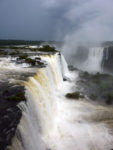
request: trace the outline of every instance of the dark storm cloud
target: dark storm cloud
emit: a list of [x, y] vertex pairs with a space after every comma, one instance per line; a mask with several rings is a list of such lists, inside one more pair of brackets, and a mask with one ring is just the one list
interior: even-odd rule
[[85, 39], [100, 40], [109, 39], [107, 40], [113, 39], [113, 32], [112, 28], [113, 24], [113, 1], [111, 0], [0, 0], [0, 38], [21, 39], [29, 39], [36, 40], [34, 39], [50, 40], [55, 39], [60, 40], [65, 39], [65, 41], [81, 40]]
[[[63, 18], [63, 15], [66, 11], [68, 7], [65, 5], [64, 4], [66, 3], [59, 3], [60, 1], [57, 3], [57, 1], [54, 3], [50, 1], [46, 1], [42, 2], [42, 0], [18, 0], [20, 1], [14, 0], [4, 0], [0, 1], [0, 38], [3, 39], [19, 39], [46, 40], [52, 40], [56, 39], [56, 38], [58, 31], [62, 26], [62, 22], [65, 22], [65, 18]], [[63, 32], [64, 33], [65, 29]]]
[[41, 5], [41, 1], [39, 0], [18, 0], [20, 1], [14, 0], [6, 0], [1, 2], [0, 3], [0, 38], [25, 39], [52, 39], [54, 35], [54, 33], [56, 21], [52, 16], [48, 14], [47, 10]]

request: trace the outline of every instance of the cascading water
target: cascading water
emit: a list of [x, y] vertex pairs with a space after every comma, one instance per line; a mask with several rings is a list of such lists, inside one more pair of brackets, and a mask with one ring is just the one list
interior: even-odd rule
[[67, 75], [68, 76], [70, 74], [68, 68], [66, 61], [63, 55], [61, 55], [62, 70], [63, 74]]
[[68, 80], [74, 80], [75, 76], [75, 74], [69, 72], [68, 66], [66, 61], [63, 55], [61, 53], [61, 68], [63, 77]]
[[108, 60], [109, 56], [109, 52], [108, 48], [106, 48], [105, 55], [105, 59]]
[[102, 63], [104, 51], [104, 48], [102, 47], [92, 47], [94, 48], [90, 48], [89, 51], [88, 58], [86, 62], [84, 62], [84, 70], [87, 70], [91, 72], [99, 72], [97, 71], [101, 72], [102, 70]]
[[18, 69], [17, 70], [22, 68], [26, 68], [30, 66], [30, 65], [26, 63], [16, 64], [16, 61], [17, 57], [12, 58], [14, 57], [6, 57], [8, 58], [4, 57], [2, 58], [0, 58], [0, 67], [2, 70], [5, 69], [9, 70], [16, 69], [14, 70]]
[[[45, 55], [41, 56], [42, 59], [47, 61], [48, 64], [46, 68], [39, 69], [38, 73], [33, 77], [30, 77], [28, 81], [24, 83], [26, 90], [26, 96], [27, 100], [26, 104], [22, 103], [19, 107], [23, 110], [23, 116], [17, 130], [17, 133], [13, 140], [12, 150], [17, 150], [75, 150], [109, 150], [113, 148], [113, 138], [112, 133], [113, 131], [104, 124], [110, 123], [108, 124], [113, 125], [113, 109], [102, 106], [100, 106], [85, 100], [78, 100], [80, 101], [66, 99], [64, 95], [68, 92], [71, 91], [72, 83], [76, 83], [75, 79], [73, 79], [73, 82], [69, 82], [67, 81], [63, 82], [63, 79], [60, 65], [59, 54], [55, 54], [53, 55]], [[77, 74], [75, 71], [75, 75], [77, 78]], [[64, 70], [68, 70], [65, 67]], [[64, 67], [66, 66], [64, 63]]]

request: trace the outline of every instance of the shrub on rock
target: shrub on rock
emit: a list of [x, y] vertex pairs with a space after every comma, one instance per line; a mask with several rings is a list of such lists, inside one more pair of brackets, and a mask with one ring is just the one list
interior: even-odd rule
[[76, 99], [83, 98], [83, 96], [81, 96], [80, 92], [75, 92], [71, 93], [67, 93], [66, 96], [66, 97], [72, 99]]
[[55, 48], [48, 45], [44, 45], [43, 47], [39, 48], [39, 51], [50, 52], [56, 52]]
[[26, 99], [24, 93], [25, 92], [20, 92], [15, 95], [8, 97], [8, 99], [6, 100], [11, 101], [26, 101]]

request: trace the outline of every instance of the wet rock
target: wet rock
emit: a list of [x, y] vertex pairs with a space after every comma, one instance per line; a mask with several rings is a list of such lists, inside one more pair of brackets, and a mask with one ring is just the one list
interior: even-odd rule
[[5, 150], [8, 145], [11, 145], [11, 142], [16, 130], [18, 124], [22, 115], [21, 111], [17, 106], [17, 105], [20, 101], [21, 100], [17, 101], [13, 100], [8, 100], [8, 98], [13, 96], [15, 95], [19, 97], [21, 99], [23, 99], [24, 93], [24, 87], [17, 85], [15, 85], [15, 86], [6, 82], [5, 83], [1, 83], [0, 86], [0, 90], [1, 88], [0, 93], [0, 150]]
[[12, 138], [14, 135], [18, 124], [22, 115], [21, 111], [20, 110], [17, 106], [13, 106], [15, 107], [11, 107], [9, 112], [9, 108], [5, 109], [1, 111], [0, 112], [0, 150], [5, 150], [5, 148], [9, 145], [11, 145]]
[[72, 93], [68, 93], [67, 92], [66, 97], [70, 99], [75, 99], [84, 98], [84, 96], [79, 92], [74, 92]]

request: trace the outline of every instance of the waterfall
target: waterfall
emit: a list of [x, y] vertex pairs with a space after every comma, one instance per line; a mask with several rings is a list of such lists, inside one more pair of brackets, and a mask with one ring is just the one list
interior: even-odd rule
[[63, 55], [61, 53], [61, 66], [63, 77], [67, 79], [72, 80], [75, 78], [75, 74], [71, 73], [73, 72], [69, 73], [71, 72], [69, 71], [67, 63]]
[[67, 64], [65, 59], [63, 55], [61, 55], [61, 60], [63, 73], [66, 77], [66, 74], [68, 77], [69, 73], [69, 72]]
[[[108, 120], [109, 122], [113, 120], [113, 108], [108, 108], [91, 103], [85, 100], [78, 100], [80, 101], [66, 99], [65, 94], [68, 92], [70, 92], [72, 87], [75, 82], [75, 78], [71, 83], [67, 81], [63, 82], [62, 72], [62, 68], [60, 62], [60, 58], [58, 54], [52, 55], [42, 55], [41, 58], [46, 61], [48, 65], [44, 68], [41, 68], [34, 77], [30, 77], [28, 81], [23, 84], [26, 88], [26, 93], [27, 103], [22, 103], [18, 106], [23, 110], [23, 116], [18, 127], [17, 132], [13, 140], [12, 149], [15, 150], [76, 150], [83, 150], [81, 149], [88, 150], [109, 150], [113, 148], [113, 137], [111, 133], [112, 132], [105, 124]], [[77, 77], [76, 73], [75, 71], [75, 76]]]
[[[23, 109], [23, 116], [19, 125], [18, 128], [16, 135], [17, 137], [14, 138], [13, 147], [12, 149], [21, 150], [19, 149], [32, 150], [44, 150], [48, 147], [49, 148], [46, 143], [41, 145], [41, 141], [39, 137], [43, 137], [43, 142], [46, 134], [48, 136], [45, 138], [49, 138], [50, 135], [55, 125], [55, 124], [57, 117], [58, 110], [57, 105], [59, 105], [57, 101], [58, 101], [63, 98], [59, 93], [58, 90], [60, 90], [63, 86], [63, 78], [60, 63], [60, 58], [58, 54], [54, 54], [56, 55], [44, 55], [40, 56], [42, 60], [45, 60], [48, 64], [46, 68], [41, 68], [34, 77], [30, 77], [28, 81], [24, 83], [26, 90], [27, 105], [23, 103], [18, 106]], [[18, 138], [18, 132], [22, 134], [21, 135], [23, 145], [20, 146], [20, 142]]]
[[109, 56], [109, 51], [107, 46], [105, 53], [105, 59], [108, 60]]
[[89, 71], [92, 72], [101, 72], [102, 70], [102, 62], [104, 50], [104, 48], [100, 47], [92, 47], [94, 48], [90, 48], [89, 51], [88, 58], [84, 64], [84, 69]]

